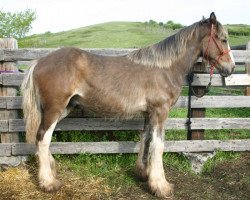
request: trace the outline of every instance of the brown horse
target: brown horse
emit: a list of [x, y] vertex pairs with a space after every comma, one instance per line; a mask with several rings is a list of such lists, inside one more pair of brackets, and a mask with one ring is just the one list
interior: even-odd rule
[[235, 64], [229, 48], [227, 32], [217, 20], [215, 14], [211, 13], [210, 18], [198, 22], [181, 30], [176, 34], [154, 45], [134, 51], [124, 56], [111, 57], [92, 54], [76, 48], [62, 48], [37, 61], [29, 70], [22, 85], [23, 95], [23, 108], [26, 121], [26, 137], [28, 142], [32, 143], [36, 142], [39, 161], [39, 179], [40, 187], [47, 191], [55, 191], [59, 189], [61, 184], [56, 178], [55, 162], [49, 150], [52, 134], [57, 123], [66, 116], [75, 107], [79, 105], [84, 109], [105, 117], [119, 119], [127, 119], [139, 114], [145, 116], [145, 126], [141, 138], [141, 144], [138, 158], [136, 164], [137, 173], [143, 180], [147, 180], [150, 190], [159, 197], [167, 197], [172, 194], [173, 186], [165, 180], [162, 157], [164, 146], [164, 125], [170, 110], [177, 100], [181, 92], [183, 83], [186, 75], [197, 60], [201, 56], [219, 71], [222, 76], [228, 76], [233, 72]]

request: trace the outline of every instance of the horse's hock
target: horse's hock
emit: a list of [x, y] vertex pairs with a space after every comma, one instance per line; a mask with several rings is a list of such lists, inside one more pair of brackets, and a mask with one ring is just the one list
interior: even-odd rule
[[[214, 75], [212, 86], [219, 87], [246, 87], [246, 96], [230, 96], [230, 101], [228, 101], [228, 96], [223, 95], [217, 96], [205, 96], [201, 98], [192, 97], [192, 123], [191, 127], [192, 131], [192, 140], [170, 141], [165, 141], [164, 152], [187, 152], [187, 157], [191, 157], [199, 163], [203, 160], [200, 153], [205, 153], [206, 158], [211, 156], [206, 152], [213, 152], [218, 150], [227, 151], [250, 151], [250, 139], [238, 140], [203, 140], [204, 130], [211, 129], [221, 130], [224, 129], [250, 129], [250, 118], [205, 118], [205, 108], [250, 108], [250, 102], [249, 90], [250, 82], [249, 67], [250, 59], [249, 42], [246, 50], [232, 50], [237, 64], [245, 63], [246, 67], [246, 74], [234, 74], [224, 81], [219, 75]], [[17, 73], [17, 66], [21, 64], [29, 64], [33, 60], [42, 57], [56, 49], [17, 49], [17, 44], [15, 40], [11, 39], [1, 39], [0, 42], [1, 47], [0, 52], [0, 71], [1, 69], [0, 80], [1, 91], [0, 100], [0, 131], [1, 135], [0, 154], [0, 164], [17, 165], [21, 162], [26, 160], [26, 155], [35, 154], [35, 146], [20, 142], [19, 133], [25, 131], [25, 127], [22, 119], [18, 117], [18, 111], [22, 109], [21, 105], [22, 97], [17, 95], [17, 90], [21, 83], [23, 78], [23, 73]], [[129, 141], [127, 142], [55, 142], [51, 144], [51, 152], [58, 154], [99, 153], [134, 153], [138, 152], [138, 143]], [[143, 130], [144, 119], [137, 119], [125, 121], [110, 121], [106, 119], [94, 118], [84, 118], [79, 117], [75, 118], [67, 118], [59, 123], [55, 131], [88, 130]], [[197, 72], [194, 79], [193, 86], [198, 87], [194, 89], [200, 91], [209, 83], [209, 74], [204, 74], [204, 71]], [[166, 123], [166, 129], [177, 129], [182, 130], [186, 129], [186, 118], [170, 118]], [[122, 55], [132, 51], [129, 49], [88, 49], [86, 50], [97, 54], [108, 55]], [[187, 96], [181, 96], [176, 103], [175, 107], [187, 108]], [[195, 169], [201, 169], [200, 164], [197, 165]], [[200, 62], [197, 62], [197, 67], [199, 70]]]

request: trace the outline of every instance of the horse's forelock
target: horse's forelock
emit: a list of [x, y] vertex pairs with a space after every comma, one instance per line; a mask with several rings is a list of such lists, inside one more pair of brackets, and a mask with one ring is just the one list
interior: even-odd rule
[[218, 37], [222, 39], [227, 38], [228, 38], [228, 32], [226, 28], [219, 22], [217, 24], [217, 33]]

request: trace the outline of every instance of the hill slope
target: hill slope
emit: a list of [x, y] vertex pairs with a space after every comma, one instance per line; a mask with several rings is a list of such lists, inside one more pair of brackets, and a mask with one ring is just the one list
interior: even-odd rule
[[110, 22], [81, 28], [57, 33], [47, 33], [38, 35], [30, 36], [20, 41], [20, 47], [51, 47], [70, 46], [86, 48], [128, 48], [139, 47], [151, 44], [161, 40], [168, 36], [173, 34], [174, 32], [170, 30], [159, 27], [154, 27], [138, 22]]
[[[137, 22], [110, 22], [71, 30], [57, 33], [52, 33], [48, 32], [44, 34], [35, 35], [27, 37], [19, 41], [19, 47], [53, 48], [65, 46], [69, 46], [85, 48], [126, 48], [143, 47], [157, 42], [177, 32], [167, 28], [166, 29], [160, 26], [147, 25], [143, 23]], [[230, 44], [233, 45], [246, 44], [250, 40], [250, 36], [238, 35], [231, 35], [230, 38]], [[226, 25], [231, 28], [237, 29], [238, 25]], [[249, 28], [250, 26], [246, 26]]]

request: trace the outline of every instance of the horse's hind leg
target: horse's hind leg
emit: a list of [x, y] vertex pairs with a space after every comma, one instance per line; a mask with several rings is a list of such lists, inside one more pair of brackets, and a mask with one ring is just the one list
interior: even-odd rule
[[59, 109], [55, 109], [53, 110], [45, 110], [42, 117], [42, 121], [40, 126], [39, 129], [37, 137], [37, 153], [39, 161], [39, 183], [41, 188], [48, 192], [56, 191], [61, 188], [61, 184], [56, 178], [55, 160], [49, 150], [49, 147], [51, 140], [53, 132], [58, 121], [64, 117], [65, 117], [68, 112], [67, 110]]
[[[55, 159], [54, 159], [52, 154], [51, 154], [49, 150], [50, 167], [51, 165], [52, 172], [54, 177], [56, 178], [56, 168]], [[65, 109], [64, 110], [58, 120], [58, 122], [67, 116], [74, 108], [70, 106], [69, 106]]]

